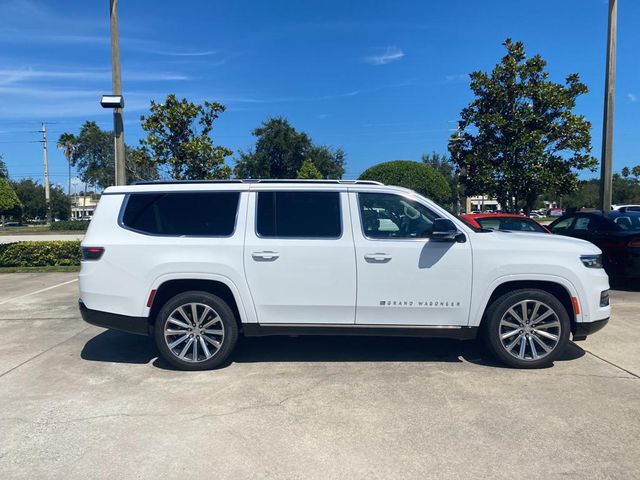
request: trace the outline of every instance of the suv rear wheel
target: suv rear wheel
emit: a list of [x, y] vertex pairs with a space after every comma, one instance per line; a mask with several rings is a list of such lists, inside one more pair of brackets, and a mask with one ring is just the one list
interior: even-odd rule
[[494, 355], [507, 365], [519, 368], [537, 368], [549, 366], [561, 354], [569, 340], [570, 322], [566, 309], [556, 297], [545, 291], [534, 289], [526, 289], [510, 292], [496, 299], [490, 306], [486, 314], [484, 331], [485, 341]]
[[218, 367], [225, 361], [234, 349], [238, 335], [238, 326], [233, 312], [227, 303], [218, 296], [203, 291], [189, 291], [174, 296], [160, 310], [155, 323], [155, 338], [156, 344], [163, 358], [176, 368], [183, 370], [205, 370]]

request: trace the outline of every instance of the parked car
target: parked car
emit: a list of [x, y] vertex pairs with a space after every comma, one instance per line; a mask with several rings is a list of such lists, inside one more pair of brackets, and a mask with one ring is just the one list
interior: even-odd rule
[[550, 208], [552, 209], [548, 209], [546, 215], [549, 217], [561, 217], [564, 213], [562, 209], [560, 208]]
[[569, 236], [589, 241], [602, 250], [604, 267], [610, 276], [630, 278], [640, 278], [640, 212], [613, 210], [605, 215], [600, 211], [578, 212], [568, 214], [554, 221], [549, 227], [552, 233]]
[[640, 205], [612, 205], [612, 210], [623, 212], [623, 213], [627, 211], [640, 212]]
[[550, 233], [547, 228], [534, 220], [523, 215], [516, 214], [496, 213], [481, 213], [483, 214], [469, 215], [463, 214], [459, 217], [474, 228], [490, 229], [495, 230], [517, 231], [546, 233]]
[[410, 190], [366, 181], [238, 181], [158, 183], [111, 187], [105, 191], [83, 241], [81, 269], [79, 277], [81, 314], [88, 323], [153, 337], [163, 358], [177, 368], [196, 371], [221, 366], [231, 354], [239, 336], [290, 335], [394, 335], [472, 339], [481, 334], [494, 354], [507, 365], [529, 369], [548, 365], [562, 353], [571, 336], [578, 341], [602, 328], [609, 319], [608, 278], [601, 266], [601, 251], [589, 242], [546, 235], [473, 229], [441, 207]]

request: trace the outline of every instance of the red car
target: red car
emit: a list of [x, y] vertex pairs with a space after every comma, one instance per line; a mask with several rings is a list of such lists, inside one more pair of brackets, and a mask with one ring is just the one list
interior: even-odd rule
[[459, 217], [472, 227], [477, 228], [497, 230], [517, 231], [546, 233], [551, 233], [546, 227], [538, 223], [534, 220], [523, 215], [502, 213], [481, 213], [477, 214], [463, 214]]

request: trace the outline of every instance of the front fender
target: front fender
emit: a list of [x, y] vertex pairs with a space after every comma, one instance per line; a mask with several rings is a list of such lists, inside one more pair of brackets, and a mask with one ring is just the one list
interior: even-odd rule
[[[487, 307], [490, 299], [493, 293], [500, 286], [510, 282], [521, 281], [542, 281], [557, 284], [565, 288], [571, 297], [583, 298], [573, 282], [564, 277], [546, 274], [510, 274], [501, 276], [490, 282], [483, 292], [477, 295], [472, 295], [472, 303], [471, 312], [469, 320], [469, 326], [478, 326]], [[575, 319], [578, 323], [583, 321], [583, 309], [581, 308], [579, 314], [575, 315]]]

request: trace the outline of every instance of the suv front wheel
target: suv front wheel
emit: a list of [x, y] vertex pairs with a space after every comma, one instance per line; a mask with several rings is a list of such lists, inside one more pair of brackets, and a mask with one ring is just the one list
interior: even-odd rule
[[234, 349], [238, 335], [238, 326], [233, 312], [227, 303], [219, 297], [208, 292], [196, 291], [189, 291], [177, 295], [166, 302], [158, 314], [155, 323], [155, 342], [163, 358], [176, 368], [183, 370], [206, 370], [218, 367], [225, 361]]
[[566, 309], [556, 297], [546, 291], [535, 289], [524, 289], [507, 293], [494, 301], [487, 310], [484, 328], [485, 342], [496, 357], [509, 366], [520, 368], [539, 368], [549, 366], [564, 350], [569, 340], [570, 322]]

